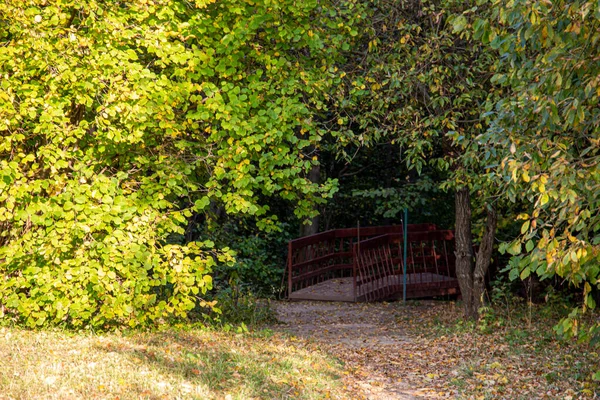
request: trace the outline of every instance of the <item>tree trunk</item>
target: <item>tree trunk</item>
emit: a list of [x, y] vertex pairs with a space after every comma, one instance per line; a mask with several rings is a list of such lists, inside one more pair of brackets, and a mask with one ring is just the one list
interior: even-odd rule
[[[319, 216], [316, 216], [310, 219], [311, 224], [302, 224], [300, 230], [300, 236], [302, 237], [315, 234], [319, 232]], [[320, 165], [313, 165], [308, 175], [308, 179], [313, 183], [320, 183]]]
[[487, 218], [484, 232], [481, 244], [477, 254], [475, 267], [473, 277], [473, 310], [477, 319], [478, 317], [478, 311], [483, 302], [483, 297], [485, 290], [485, 276], [487, 273], [491, 262], [497, 221], [497, 216], [495, 208], [491, 205], [488, 205], [487, 210]]
[[477, 318], [477, 310], [474, 311], [473, 304], [473, 264], [471, 222], [471, 215], [470, 194], [468, 188], [463, 188], [456, 191], [455, 198], [456, 211], [455, 238], [456, 272], [462, 297], [464, 304], [464, 314], [466, 318]]

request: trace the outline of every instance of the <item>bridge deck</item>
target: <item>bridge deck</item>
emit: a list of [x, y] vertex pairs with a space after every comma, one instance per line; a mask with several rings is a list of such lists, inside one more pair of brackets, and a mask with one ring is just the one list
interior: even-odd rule
[[[294, 292], [289, 297], [290, 300], [338, 301], [341, 302], [354, 302], [353, 278], [334, 278]], [[407, 298], [414, 298], [458, 294], [458, 284], [456, 279], [447, 276], [430, 273], [413, 273], [407, 275]], [[403, 275], [395, 275], [370, 282], [364, 290], [372, 290], [380, 288], [387, 285], [391, 285], [402, 288], [403, 283]], [[391, 298], [402, 298], [402, 291], [401, 289]]]

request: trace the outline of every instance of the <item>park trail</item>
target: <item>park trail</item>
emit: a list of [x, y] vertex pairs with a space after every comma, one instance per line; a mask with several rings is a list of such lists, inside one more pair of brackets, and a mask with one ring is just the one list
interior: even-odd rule
[[287, 332], [303, 340], [310, 342], [344, 362], [345, 369], [344, 384], [359, 398], [377, 400], [417, 399], [431, 397], [427, 388], [412, 388], [405, 377], [406, 372], [395, 360], [399, 353], [405, 352], [411, 341], [402, 328], [402, 308], [400, 303], [344, 303], [322, 302], [292, 302], [280, 301], [272, 304], [278, 322], [272, 329]]

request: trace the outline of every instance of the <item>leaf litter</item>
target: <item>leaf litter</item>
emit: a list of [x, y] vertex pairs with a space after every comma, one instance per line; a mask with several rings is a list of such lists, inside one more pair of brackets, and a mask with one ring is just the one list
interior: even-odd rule
[[275, 302], [273, 307], [279, 322], [273, 329], [290, 333], [299, 346], [310, 346], [330, 354], [342, 361], [345, 367], [344, 385], [358, 399], [464, 398], [468, 399], [563, 398], [579, 399], [596, 398], [600, 395], [597, 382], [592, 381], [592, 374], [600, 368], [600, 360], [596, 349], [587, 345], [561, 341], [553, 335], [551, 328], [557, 321], [542, 316], [528, 323], [516, 320], [509, 324], [496, 321], [497, 326], [483, 328], [462, 321], [460, 308], [453, 302], [431, 301], [380, 303]]

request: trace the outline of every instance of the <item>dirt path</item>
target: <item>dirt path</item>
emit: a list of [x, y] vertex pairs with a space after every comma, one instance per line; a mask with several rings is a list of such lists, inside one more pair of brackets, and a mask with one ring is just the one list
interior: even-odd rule
[[593, 376], [598, 369], [600, 359], [596, 347], [557, 339], [550, 330], [559, 320], [560, 315], [540, 306], [532, 312], [536, 319], [530, 319], [532, 310], [516, 304], [508, 311], [497, 309], [495, 319], [482, 320], [477, 326], [462, 324], [462, 307], [451, 301], [418, 300], [420, 301], [364, 304], [313, 302], [277, 302], [272, 304], [280, 321], [273, 329], [287, 331], [300, 338], [298, 344], [327, 352], [343, 362], [345, 391], [337, 398], [362, 399], [478, 399], [483, 398], [506, 399], [552, 399], [557, 398], [598, 399], [600, 390]]
[[423, 394], [419, 389], [411, 388], [404, 378], [402, 369], [397, 367], [394, 355], [410, 345], [411, 341], [402, 330], [402, 311], [397, 303], [382, 303], [370, 304], [315, 302], [275, 302], [273, 307], [280, 324], [274, 327], [315, 343], [320, 347], [342, 360], [345, 364], [348, 375], [345, 379], [345, 383], [366, 399], [411, 399], [420, 398]]

